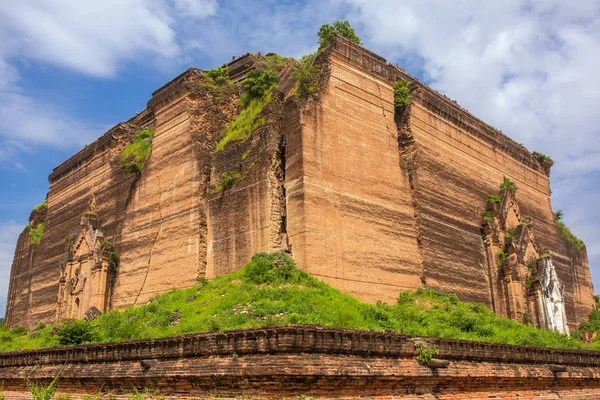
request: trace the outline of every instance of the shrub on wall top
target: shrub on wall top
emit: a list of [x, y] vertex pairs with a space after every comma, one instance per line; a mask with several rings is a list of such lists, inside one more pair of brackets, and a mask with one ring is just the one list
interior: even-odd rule
[[361, 45], [362, 43], [360, 39], [356, 34], [354, 30], [350, 25], [349, 21], [345, 20], [341, 21], [338, 20], [333, 22], [332, 24], [325, 24], [320, 27], [318, 34], [318, 40], [320, 49], [328, 47], [333, 43], [338, 35], [343, 37], [347, 39], [356, 44]]

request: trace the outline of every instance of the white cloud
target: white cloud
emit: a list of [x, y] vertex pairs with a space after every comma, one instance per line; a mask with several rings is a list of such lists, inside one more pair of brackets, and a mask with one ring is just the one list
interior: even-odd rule
[[59, 148], [66, 148], [81, 147], [95, 139], [95, 137], [102, 133], [102, 126], [91, 127], [75, 119], [65, 115], [50, 104], [41, 103], [27, 96], [14, 93], [0, 93], [0, 103], [4, 105], [0, 109], [0, 132], [4, 139], [0, 144], [7, 148], [12, 148], [18, 152], [30, 149], [30, 145], [44, 145]]
[[552, 175], [555, 207], [565, 209], [565, 219], [575, 233], [581, 235], [587, 243], [594, 273], [600, 280], [600, 239], [596, 234], [600, 218], [594, 211], [600, 190], [597, 184], [600, 180], [600, 97], [598, 93], [600, 77], [596, 72], [600, 63], [600, 2], [589, 0], [573, 2], [537, 0], [516, 0], [497, 2], [462, 0], [457, 2], [370, 0], [340, 0], [353, 8], [349, 18], [363, 28], [364, 40], [369, 47], [390, 59], [420, 60], [423, 74], [434, 88], [457, 100], [464, 107], [528, 147], [549, 154], [557, 162]]
[[[0, 2], [0, 105], [0, 163], [8, 163], [18, 168], [22, 168], [19, 155], [23, 152], [41, 146], [76, 149], [100, 135], [106, 126], [92, 125], [66, 111], [32, 96], [21, 89], [21, 76], [15, 66], [17, 61], [55, 66], [93, 77], [114, 77], [123, 66], [131, 62], [142, 62], [147, 65], [163, 65], [167, 61], [175, 64], [181, 55], [181, 48], [177, 40], [175, 28], [177, 22], [175, 18], [183, 15], [193, 20], [215, 14], [218, 5], [215, 0], [175, 0], [171, 3], [154, 0], [104, 0], [100, 2], [91, 2], [75, 0], [22, 0]], [[109, 125], [118, 121], [107, 121]]]
[[15, 223], [14, 221], [0, 221], [0, 282], [3, 282], [0, 286], [0, 316], [4, 315], [8, 290], [8, 285], [13, 257], [18, 237], [23, 229], [23, 225]]
[[173, 21], [161, 3], [156, 1], [128, 0], [104, 0], [100, 2], [91, 2], [72, 0], [26, 0], [0, 2], [0, 35], [11, 38], [5, 53], [71, 69], [88, 75], [106, 76], [115, 75], [120, 62], [133, 60], [143, 55], [151, 55], [161, 57], [172, 57], [177, 56], [179, 49], [175, 41], [175, 33], [171, 26]]
[[180, 21], [178, 33], [186, 50], [193, 56], [201, 52], [203, 62], [207, 60], [214, 66], [230, 60], [232, 55], [238, 56], [250, 52], [276, 52], [282, 55], [298, 57], [317, 50], [317, 32], [320, 25], [336, 19], [340, 7], [332, 2], [313, 0], [299, 1], [249, 0], [229, 0], [220, 2], [218, 12], [211, 18], [203, 22], [202, 26], [184, 21]]
[[205, 0], [201, 1], [195, 0], [174, 0], [174, 5], [176, 10], [181, 16], [186, 17], [190, 17], [203, 18], [214, 15], [216, 13], [218, 6], [217, 0]]

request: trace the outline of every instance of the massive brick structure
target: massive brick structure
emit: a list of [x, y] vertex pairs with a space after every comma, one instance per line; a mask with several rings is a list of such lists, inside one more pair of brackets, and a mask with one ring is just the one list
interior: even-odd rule
[[[594, 306], [592, 285], [585, 247], [580, 250], [562, 237], [554, 221], [549, 195], [550, 164], [479, 120], [460, 107], [371, 52], [340, 38], [317, 58], [320, 92], [304, 100], [295, 96], [294, 63], [278, 69], [279, 82], [261, 116], [265, 122], [248, 140], [231, 142], [220, 151], [214, 149], [224, 129], [239, 111], [237, 88], [216, 92], [207, 85], [201, 70], [190, 69], [155, 92], [144, 111], [120, 124], [52, 171], [46, 207], [32, 213], [29, 226], [46, 225], [40, 244], [31, 243], [27, 229], [19, 238], [12, 270], [7, 310], [7, 324], [12, 327], [81, 316], [93, 306], [101, 311], [145, 302], [153, 295], [174, 288], [187, 288], [203, 277], [210, 278], [237, 269], [259, 251], [289, 250], [301, 268], [343, 290], [367, 301], [395, 301], [400, 291], [425, 286], [455, 293], [463, 300], [485, 303], [498, 314], [565, 332], [586, 318]], [[120, 170], [119, 155], [140, 127], [155, 127], [151, 157], [139, 175]], [[265, 68], [260, 55], [245, 55], [227, 65], [230, 78], [237, 83], [253, 68]], [[400, 80], [412, 83], [413, 93], [409, 106], [394, 107], [394, 84]], [[517, 186], [498, 193], [505, 176]], [[113, 249], [119, 256], [118, 272], [110, 256]], [[486, 203], [489, 194], [500, 195]]]

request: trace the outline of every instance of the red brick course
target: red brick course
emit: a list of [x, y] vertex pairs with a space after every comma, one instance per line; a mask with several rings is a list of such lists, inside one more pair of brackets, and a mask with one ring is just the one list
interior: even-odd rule
[[[49, 380], [60, 373], [59, 391], [75, 398], [99, 392], [125, 398], [136, 388], [179, 398], [291, 398], [302, 395], [318, 398], [359, 398], [487, 399], [491, 398], [600, 399], [600, 359], [597, 352], [578, 350], [562, 350], [429, 338], [411, 338], [397, 333], [354, 331], [303, 326], [188, 335], [172, 338], [7, 353], [0, 355], [0, 378], [3, 382], [6, 398], [27, 398], [24, 378]], [[431, 368], [417, 364], [414, 344], [417, 340], [440, 349], [438, 358], [449, 362], [445, 368]]]

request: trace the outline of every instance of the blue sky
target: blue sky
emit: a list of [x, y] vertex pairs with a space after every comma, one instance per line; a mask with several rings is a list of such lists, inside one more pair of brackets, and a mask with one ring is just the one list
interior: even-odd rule
[[257, 51], [297, 56], [316, 50], [316, 33], [320, 25], [338, 19], [349, 19], [366, 46], [460, 103], [471, 112], [533, 150], [548, 154], [557, 162], [552, 172], [553, 207], [565, 211], [565, 221], [587, 244], [595, 286], [600, 289], [600, 239], [596, 235], [600, 220], [600, 77], [597, 72], [600, 61], [600, 3], [596, 0], [561, 1], [553, 0], [508, 0], [503, 2], [410, 0], [311, 0], [304, 1], [212, 0], [5, 0], [0, 3], [0, 215], [0, 316], [4, 311], [10, 268], [17, 236], [25, 226], [32, 207], [43, 200], [48, 187], [47, 178], [53, 168], [114, 125], [142, 110], [153, 91], [191, 65], [208, 69], [229, 61], [232, 56]]

